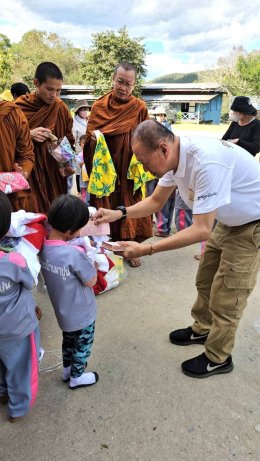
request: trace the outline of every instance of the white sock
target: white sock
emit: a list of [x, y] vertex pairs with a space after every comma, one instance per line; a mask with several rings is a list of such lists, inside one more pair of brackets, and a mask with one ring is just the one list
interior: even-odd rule
[[98, 381], [98, 377], [97, 373], [91, 372], [85, 372], [87, 373], [83, 373], [80, 377], [75, 377], [77, 378], [70, 377], [70, 387], [85, 386], [89, 386], [94, 384]]
[[70, 378], [71, 366], [67, 367], [63, 367], [62, 380], [64, 381], [66, 381]]

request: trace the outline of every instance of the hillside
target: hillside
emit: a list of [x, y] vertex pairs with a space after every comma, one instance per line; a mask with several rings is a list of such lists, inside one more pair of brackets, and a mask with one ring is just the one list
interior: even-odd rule
[[208, 71], [197, 71], [199, 72], [185, 73], [174, 73], [161, 76], [154, 79], [146, 83], [192, 83], [205, 81], [205, 77], [208, 73]]

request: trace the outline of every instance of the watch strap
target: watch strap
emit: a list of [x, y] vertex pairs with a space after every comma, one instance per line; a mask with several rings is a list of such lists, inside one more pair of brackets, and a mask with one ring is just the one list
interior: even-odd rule
[[122, 215], [121, 220], [125, 220], [127, 217], [127, 211], [125, 206], [121, 205], [117, 207], [116, 210], [120, 210], [122, 213]]

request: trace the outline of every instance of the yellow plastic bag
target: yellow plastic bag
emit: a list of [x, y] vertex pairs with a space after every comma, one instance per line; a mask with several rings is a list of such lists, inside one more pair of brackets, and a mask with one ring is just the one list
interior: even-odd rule
[[149, 172], [145, 172], [142, 163], [138, 161], [134, 153], [131, 159], [130, 164], [128, 169], [127, 178], [133, 180], [134, 182], [134, 186], [133, 190], [134, 194], [141, 186], [142, 198], [146, 198], [146, 182], [156, 178]]

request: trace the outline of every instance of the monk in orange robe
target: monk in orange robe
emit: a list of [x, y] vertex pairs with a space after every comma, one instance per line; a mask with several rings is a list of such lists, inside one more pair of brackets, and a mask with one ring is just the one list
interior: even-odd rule
[[[132, 95], [135, 83], [136, 75], [136, 69], [131, 63], [123, 62], [116, 66], [113, 78], [113, 90], [97, 100], [93, 105], [87, 127], [87, 133], [86, 142], [84, 148], [84, 158], [88, 174], [91, 175], [93, 157], [95, 152], [96, 142], [93, 136], [93, 130], [100, 130], [105, 137], [108, 148], [117, 174], [117, 178], [115, 191], [108, 196], [100, 199], [93, 195], [90, 196], [90, 204], [96, 207], [114, 209], [121, 205], [127, 207], [140, 201], [142, 198], [140, 189], [133, 194], [133, 181], [127, 179], [127, 173], [132, 156], [131, 139], [132, 133], [139, 123], [149, 118], [147, 109], [144, 101]], [[111, 235], [113, 240], [136, 240], [140, 242], [152, 236], [152, 225], [150, 216], [145, 218], [128, 219], [111, 223]], [[136, 267], [140, 265], [140, 260], [134, 260], [130, 262], [131, 267]]]
[[31, 198], [31, 211], [38, 212], [47, 212], [51, 203], [54, 199], [62, 194], [67, 193], [67, 178], [62, 177], [59, 170], [57, 161], [49, 154], [49, 136], [52, 132], [59, 139], [66, 136], [73, 147], [74, 139], [72, 133], [73, 120], [67, 107], [63, 101], [59, 99], [63, 78], [61, 71], [56, 65], [50, 62], [43, 62], [37, 67], [34, 80], [36, 92], [28, 95], [22, 96], [16, 100], [17, 106], [22, 109], [28, 121], [34, 146], [35, 160], [35, 165], [30, 178], [30, 186], [32, 191]]
[[[33, 145], [31, 139], [28, 123], [22, 111], [16, 107], [14, 103], [5, 101], [1, 101], [0, 104], [0, 172], [11, 172], [18, 171], [22, 173], [26, 179], [28, 179], [34, 165], [34, 158]], [[24, 191], [20, 191], [12, 194], [8, 194], [8, 197], [11, 203], [13, 211], [17, 211], [21, 209], [29, 211], [30, 207], [30, 193], [29, 189]]]

